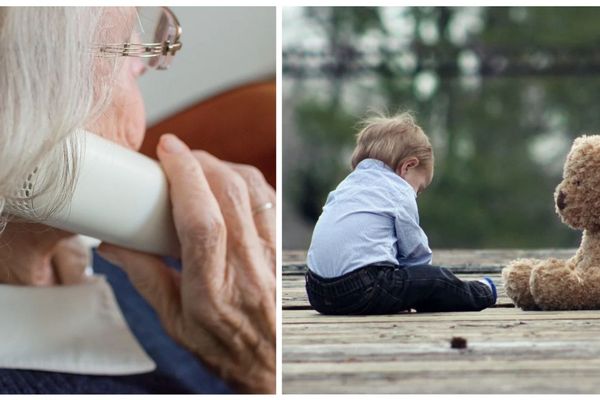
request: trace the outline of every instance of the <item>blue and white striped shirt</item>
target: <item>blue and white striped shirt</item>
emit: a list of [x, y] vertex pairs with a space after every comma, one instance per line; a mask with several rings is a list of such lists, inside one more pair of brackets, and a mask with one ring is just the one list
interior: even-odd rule
[[389, 262], [401, 266], [408, 266], [430, 264], [432, 253], [429, 247], [427, 237], [419, 225], [419, 218], [415, 192], [412, 186], [381, 161], [373, 159], [365, 159], [329, 194], [321, 215], [314, 229], [311, 244], [308, 251], [307, 262], [309, 269], [318, 275], [325, 278], [337, 277], [372, 263], [381, 262]]

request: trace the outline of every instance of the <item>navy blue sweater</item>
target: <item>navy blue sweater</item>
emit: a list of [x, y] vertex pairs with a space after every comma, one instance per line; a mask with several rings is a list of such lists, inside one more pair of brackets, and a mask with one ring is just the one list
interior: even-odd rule
[[126, 376], [105, 376], [8, 369], [0, 369], [0, 393], [23, 394], [62, 394], [149, 393], [231, 393], [224, 383], [207, 371], [193, 355], [178, 345], [166, 334], [153, 310], [148, 304], [135, 290], [124, 273], [119, 269], [94, 253], [93, 265], [95, 273], [106, 275], [128, 324], [133, 333], [150, 357], [155, 361], [157, 368], [153, 372]]

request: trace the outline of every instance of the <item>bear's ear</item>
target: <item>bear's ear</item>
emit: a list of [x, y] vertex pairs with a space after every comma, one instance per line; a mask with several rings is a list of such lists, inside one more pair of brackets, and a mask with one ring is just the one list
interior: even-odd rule
[[563, 166], [563, 178], [569, 177], [577, 173], [581, 172], [582, 168], [587, 169], [593, 166], [594, 169], [599, 169], [596, 165], [600, 166], [600, 135], [582, 135], [574, 140], [572, 147]]
[[570, 156], [576, 156], [578, 157], [583, 155], [592, 156], [596, 156], [600, 154], [600, 135], [584, 135], [577, 137], [574, 141], [570, 152]]
[[588, 137], [587, 135], [582, 135], [574, 139], [572, 146], [572, 148], [573, 150], [579, 147], [585, 143]]

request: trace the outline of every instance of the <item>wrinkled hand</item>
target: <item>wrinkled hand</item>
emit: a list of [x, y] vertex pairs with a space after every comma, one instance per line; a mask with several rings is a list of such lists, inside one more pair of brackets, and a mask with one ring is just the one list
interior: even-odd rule
[[84, 280], [86, 267], [90, 264], [90, 252], [77, 235], [40, 224], [11, 221], [0, 235], [0, 283], [22, 285], [43, 286], [77, 284]]
[[157, 311], [164, 327], [171, 336], [195, 354], [221, 377], [239, 391], [258, 393], [274, 393], [275, 389], [275, 208], [252, 212], [266, 203], [275, 201], [274, 191], [257, 171], [250, 167], [223, 162], [203, 152], [192, 152], [174, 135], [164, 135], [159, 143], [158, 156], [169, 181], [174, 220], [181, 245], [182, 269], [180, 273], [166, 266], [160, 258], [102, 243], [99, 249], [100, 254], [124, 269], [137, 289]]

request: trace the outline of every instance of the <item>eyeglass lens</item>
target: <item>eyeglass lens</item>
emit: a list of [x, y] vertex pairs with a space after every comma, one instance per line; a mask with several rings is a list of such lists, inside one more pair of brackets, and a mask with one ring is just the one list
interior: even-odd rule
[[[163, 7], [139, 7], [138, 14], [140, 29], [136, 39], [144, 43], [156, 43], [154, 44], [174, 43], [177, 32], [177, 28], [175, 22], [170, 14]], [[149, 68], [164, 69], [168, 67], [172, 59], [172, 55], [168, 54], [162, 54], [157, 57], [149, 57], [143, 59]]]

